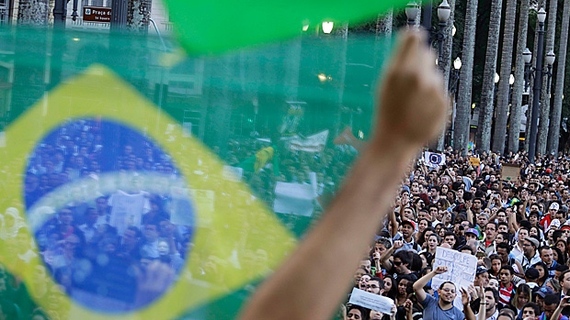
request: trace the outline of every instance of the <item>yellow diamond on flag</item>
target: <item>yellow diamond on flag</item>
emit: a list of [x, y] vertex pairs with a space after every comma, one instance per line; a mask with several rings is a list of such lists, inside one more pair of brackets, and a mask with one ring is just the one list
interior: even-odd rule
[[[11, 273], [22, 279], [38, 304], [53, 318], [88, 319], [167, 319], [174, 318], [216, 298], [226, 295], [248, 283], [267, 275], [295, 245], [296, 239], [263, 204], [252, 195], [248, 187], [224, 168], [223, 163], [200, 142], [188, 135], [179, 124], [142, 96], [103, 65], [93, 65], [83, 74], [64, 83], [50, 92], [7, 128], [5, 135], [11, 174], [16, 173], [19, 179], [9, 181], [15, 184], [4, 197], [11, 200], [15, 206], [3, 215], [4, 220], [11, 219], [11, 232], [3, 233], [0, 239], [0, 265], [5, 265]], [[36, 197], [29, 191], [37, 181], [37, 173], [26, 171], [30, 162], [41, 161], [43, 151], [68, 156], [77, 168], [58, 174], [59, 183], [46, 194]], [[115, 170], [94, 170], [86, 175], [80, 168], [81, 144], [67, 143], [72, 130], [76, 136], [94, 142], [91, 146], [100, 153], [99, 165], [111, 167], [120, 162]], [[149, 150], [149, 157], [160, 155], [156, 171], [137, 170], [142, 163], [128, 152], [134, 145]], [[143, 239], [137, 251], [129, 247], [129, 236]], [[109, 206], [108, 213], [97, 215], [99, 206]], [[167, 202], [170, 213], [166, 215], [160, 207]]]

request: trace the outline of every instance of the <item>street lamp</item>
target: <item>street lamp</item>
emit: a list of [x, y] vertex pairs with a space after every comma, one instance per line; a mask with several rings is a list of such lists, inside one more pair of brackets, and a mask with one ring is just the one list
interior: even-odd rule
[[334, 26], [334, 22], [330, 21], [325, 21], [321, 23], [321, 28], [324, 34], [330, 34], [332, 31]]
[[407, 4], [405, 8], [405, 12], [407, 19], [407, 23], [408, 27], [413, 27], [416, 23], [416, 19], [420, 9], [418, 3], [414, 1], [412, 1]]
[[462, 61], [461, 61], [460, 57], [458, 57], [454, 60], [453, 65], [455, 70], [457, 70], [461, 69], [462, 65]]
[[458, 86], [459, 80], [460, 70], [462, 66], [462, 62], [459, 56], [453, 62], [453, 69], [451, 70], [451, 74], [449, 84], [449, 88], [450, 96], [454, 97], [453, 101], [452, 112], [452, 118], [451, 125], [450, 129], [448, 133], [449, 139], [448, 144], [451, 145], [454, 143], [455, 124], [456, 112], [456, 106]]
[[440, 60], [443, 52], [443, 44], [445, 36], [443, 32], [449, 20], [451, 13], [451, 8], [447, 0], [443, 0], [440, 4], [437, 9], [437, 13], [439, 22], [439, 29], [436, 35], [436, 40], [438, 43], [438, 56]]
[[526, 47], [522, 54], [523, 59], [525, 64], [525, 72], [524, 70], [525, 81], [524, 92], [528, 94], [528, 92], [530, 81], [532, 74], [532, 70], [530, 64], [532, 60], [532, 52], [527, 48]]
[[537, 38], [538, 43], [536, 65], [534, 72], [533, 101], [532, 107], [531, 122], [529, 141], [529, 161], [534, 164], [535, 163], [536, 145], [538, 126], [538, 122], [540, 98], [542, 88], [543, 70], [544, 40], [544, 22], [546, 18], [546, 11], [541, 7], [537, 13], [538, 23], [538, 40]]
[[440, 22], [440, 27], [444, 27], [446, 26], [448, 20], [449, 20], [451, 12], [451, 8], [447, 0], [443, 0], [439, 6], [438, 5], [437, 12], [438, 18]]

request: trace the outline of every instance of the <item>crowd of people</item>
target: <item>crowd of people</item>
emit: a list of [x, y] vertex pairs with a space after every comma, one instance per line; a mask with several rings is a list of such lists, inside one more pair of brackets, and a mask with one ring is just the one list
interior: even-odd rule
[[[24, 192], [26, 212], [29, 216], [40, 203], [45, 217], [37, 228], [32, 231], [38, 248], [37, 253], [44, 263], [46, 275], [51, 275], [65, 293], [76, 301], [91, 308], [107, 311], [129, 311], [146, 305], [165, 292], [176, 280], [183, 268], [192, 236], [194, 226], [182, 224], [175, 218], [174, 211], [179, 210], [178, 214], [193, 214], [191, 201], [187, 199], [181, 208], [179, 198], [174, 199], [169, 187], [157, 191], [157, 186], [133, 185], [136, 179], [148, 175], [159, 176], [179, 184], [180, 174], [168, 155], [149, 139], [124, 126], [111, 122], [92, 119], [70, 121], [45, 137], [30, 156], [26, 169]], [[51, 193], [72, 193], [77, 191], [69, 187], [83, 180], [95, 180], [101, 185], [101, 189], [85, 190], [73, 197], [73, 201], [61, 206], [45, 204], [45, 197]], [[152, 276], [151, 272], [159, 272], [164, 275], [163, 281], [149, 290], [144, 289], [146, 278]], [[104, 181], [127, 181], [114, 190], [103, 189]], [[25, 223], [20, 223], [11, 236], [5, 233], [3, 237], [18, 237], [19, 232], [24, 233]], [[20, 255], [24, 262], [28, 262], [37, 254], [30, 251], [28, 255]]]
[[[570, 158], [564, 154], [544, 157], [532, 165], [523, 152], [502, 156], [492, 153], [462, 155], [448, 148], [444, 154], [446, 163], [432, 166], [419, 157], [403, 180], [386, 219], [354, 275], [354, 287], [393, 300], [394, 308], [390, 315], [349, 303], [344, 304], [342, 314], [347, 319], [433, 319], [439, 317], [454, 319], [566, 319], [570, 314], [570, 182], [569, 178]], [[127, 310], [137, 308], [153, 300], [171, 284], [182, 269], [191, 239], [192, 227], [171, 222], [171, 199], [167, 193], [161, 194], [141, 190], [137, 193], [118, 192], [107, 194], [94, 192], [91, 197], [56, 209], [34, 233], [45, 268], [68, 295], [80, 301], [104, 305], [105, 310]], [[115, 124], [82, 120], [71, 122], [48, 135], [30, 157], [25, 175], [24, 198], [27, 209], [33, 208], [42, 197], [67, 184], [84, 179], [98, 179], [114, 171], [133, 175], [155, 173], [176, 179], [180, 176], [168, 156], [147, 139]], [[357, 149], [337, 144], [317, 154], [278, 149], [279, 170], [269, 163], [259, 171], [246, 173], [244, 177], [260, 198], [271, 206], [275, 181], [309, 183], [308, 172], [316, 172], [322, 194], [333, 193], [357, 156]], [[445, 267], [433, 267], [438, 246], [475, 256], [478, 260], [474, 283], [466, 288], [447, 282], [433, 289], [430, 282], [437, 275], [447, 272]], [[151, 293], [138, 290], [146, 269], [160, 265], [170, 275], [160, 292]], [[262, 145], [256, 142], [245, 144], [230, 140], [225, 161], [237, 167], [241, 160], [253, 155]], [[4, 218], [3, 238], [16, 238], [25, 223], [14, 210], [7, 210]], [[506, 165], [519, 167], [518, 177], [509, 181], [503, 180], [502, 167]], [[123, 201], [130, 203], [125, 214], [114, 211]], [[453, 304], [457, 295], [462, 297], [462, 311]], [[30, 259], [35, 253], [18, 253], [22, 260]]]
[[[385, 314], [353, 304], [346, 304], [345, 319], [512, 319], [568, 319], [570, 312], [570, 221], [568, 217], [570, 204], [570, 158], [564, 154], [547, 156], [531, 164], [523, 152], [501, 156], [491, 153], [463, 156], [449, 149], [445, 152], [446, 164], [429, 166], [419, 158], [410, 173], [403, 181], [383, 227], [378, 231], [367, 257], [363, 257], [360, 267], [354, 272], [354, 287], [392, 300], [395, 306], [392, 313]], [[431, 280], [437, 275], [447, 272], [447, 268], [436, 265], [436, 251], [439, 246], [475, 256], [477, 260], [474, 283], [462, 288], [457, 283], [445, 282], [432, 289]], [[517, 179], [503, 180], [502, 170], [505, 165], [520, 167]], [[463, 306], [453, 305], [456, 296], [461, 296]]]
[[[449, 149], [445, 153], [445, 165], [430, 165], [420, 156], [402, 183], [387, 218], [354, 276], [354, 287], [392, 299], [394, 306], [393, 313], [385, 314], [346, 302], [342, 314], [347, 319], [433, 319], [441, 316], [453, 319], [566, 319], [570, 314], [570, 183], [568, 174], [570, 159], [566, 155], [548, 156], [532, 165], [522, 153], [501, 156], [491, 153], [462, 155]], [[182, 268], [191, 238], [192, 226], [176, 225], [170, 219], [169, 195], [152, 193], [140, 189], [140, 193], [93, 194], [91, 198], [56, 209], [34, 234], [45, 266], [65, 292], [79, 301], [105, 304], [105, 310], [131, 310], [151, 301], [161, 292], [138, 292], [146, 268], [155, 263], [166, 267], [160, 270], [171, 274], [163, 290], [174, 281]], [[179, 175], [167, 155], [149, 141], [120, 126], [89, 120], [69, 122], [46, 137], [30, 157], [26, 171], [24, 197], [26, 208], [30, 209], [44, 196], [64, 185], [82, 179], [99, 179], [111, 171], [131, 174], [158, 173], [176, 179]], [[285, 148], [279, 150], [279, 172], [269, 164], [259, 171], [246, 173], [245, 178], [259, 197], [271, 206], [275, 181], [309, 183], [308, 172], [317, 172], [322, 194], [333, 193], [358, 153], [354, 148], [337, 145], [318, 153], [295, 152]], [[433, 267], [438, 246], [475, 256], [478, 260], [474, 284], [464, 288], [448, 282], [435, 289], [430, 286], [432, 278], [447, 271], [444, 267]], [[252, 156], [261, 145], [255, 142], [246, 144], [229, 141], [226, 160], [230, 164], [238, 166], [240, 160]], [[15, 210], [7, 210], [3, 220], [13, 219], [11, 230], [3, 229], [3, 238], [17, 237], [19, 229], [25, 225]], [[504, 164], [520, 167], [518, 180], [504, 181], [501, 174]], [[128, 209], [136, 212], [122, 216], [126, 221], [118, 221], [113, 208], [120, 207], [121, 197], [127, 197]], [[457, 295], [462, 296], [463, 311], [452, 304]], [[30, 252], [18, 255], [24, 260], [34, 256]], [[120, 142], [107, 138], [118, 134], [123, 137]]]

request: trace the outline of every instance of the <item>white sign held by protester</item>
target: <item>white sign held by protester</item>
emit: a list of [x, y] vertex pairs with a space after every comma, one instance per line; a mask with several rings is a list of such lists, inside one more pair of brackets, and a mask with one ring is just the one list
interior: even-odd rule
[[438, 247], [436, 251], [435, 259], [433, 265], [434, 270], [439, 266], [443, 266], [447, 267], [447, 272], [435, 276], [432, 280], [431, 287], [435, 290], [439, 289], [441, 284], [448, 281], [455, 284], [457, 294], [454, 303], [455, 306], [461, 310], [463, 310], [460, 288], [466, 288], [474, 283], [477, 264], [477, 259], [475, 256], [446, 248]]
[[275, 189], [275, 197], [273, 209], [276, 213], [293, 214], [304, 216], [310, 216], [313, 214], [314, 206], [314, 201], [316, 197], [314, 189], [312, 185], [308, 184], [293, 183], [277, 182]]
[[370, 309], [375, 310], [388, 315], [392, 313], [392, 307], [394, 306], [394, 302], [392, 299], [379, 295], [368, 292], [360, 289], [354, 288], [352, 291], [349, 302], [351, 304], [358, 305]]

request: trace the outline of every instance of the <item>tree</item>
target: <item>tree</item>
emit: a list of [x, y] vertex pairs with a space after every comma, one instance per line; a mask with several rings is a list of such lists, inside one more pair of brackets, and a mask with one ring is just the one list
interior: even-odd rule
[[465, 18], [462, 49], [462, 69], [460, 70], [459, 87], [460, 94], [458, 96], [456, 111], [454, 139], [454, 150], [462, 150], [463, 155], [466, 153], [469, 140], [470, 121], [471, 109], [472, 87], [474, 59], [475, 40], [477, 20], [477, 0], [467, 0]]
[[485, 65], [481, 98], [479, 119], [477, 135], [477, 146], [479, 150], [484, 151], [490, 150], [491, 131], [491, 124], [493, 115], [494, 93], [494, 78], [497, 62], [497, 58], [498, 44], [500, 36], [502, 0], [492, 1], [489, 25], [489, 31], [486, 54], [485, 61]]
[[496, 115], [494, 123], [493, 150], [500, 153], [503, 153], [505, 149], [505, 137], [506, 133], [508, 112], [509, 112], [510, 78], [512, 62], [512, 56], [513, 48], [517, 0], [507, 0], [504, 24], [504, 33], [502, 41], [502, 48], [500, 74], [500, 79], [498, 85], [498, 91], [496, 111]]
[[30, 25], [39, 26], [46, 26], [48, 22], [49, 7], [48, 0], [20, 0], [18, 6], [18, 24]]
[[128, 0], [127, 19], [127, 25], [129, 29], [143, 32], [147, 31], [150, 21], [150, 17], [152, 4], [152, 0]]
[[522, 54], [527, 45], [528, 18], [529, 0], [521, 0], [520, 7], [519, 16], [517, 44], [515, 59], [515, 82], [513, 85], [512, 103], [511, 107], [509, 128], [508, 149], [509, 152], [515, 152], [519, 150], [520, 125], [523, 87], [524, 77], [524, 62]]
[[[549, 76], [544, 76], [543, 80], [540, 103], [540, 118], [537, 142], [537, 154], [545, 155], [547, 147], [547, 142], [550, 118], [550, 92], [548, 86]], [[547, 27], [545, 35], [546, 43], [544, 54], [554, 49], [554, 45], [556, 25], [557, 10], [558, 0], [549, 0], [549, 8], [547, 14]], [[543, 64], [546, 69], [546, 64]]]
[[552, 120], [550, 124], [548, 145], [548, 149], [550, 153], [558, 152], [559, 146], [559, 139], [560, 125], [562, 113], [562, 101], [565, 78], [565, 65], [568, 47], [568, 35], [570, 20], [570, 0], [564, 0], [563, 13], [562, 17], [560, 37], [558, 51], [558, 59], [554, 95], [551, 118]]
[[[444, 35], [442, 40], [443, 42], [441, 55], [438, 59], [438, 64], [443, 73], [444, 81], [444, 86], [448, 88], [450, 79], [449, 75], [450, 75], [452, 47], [453, 39], [452, 30], [454, 23], [455, 0], [449, 0], [448, 2], [451, 9], [450, 17], [445, 28], [441, 31]], [[442, 129], [437, 142], [437, 150], [440, 151], [444, 150], [445, 146], [445, 137], [447, 130], [447, 125], [442, 128]]]

